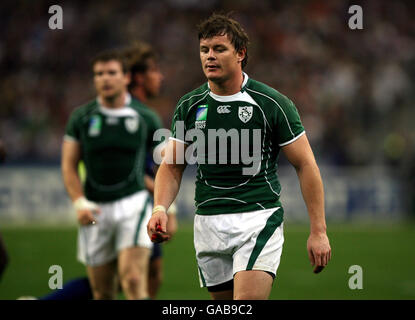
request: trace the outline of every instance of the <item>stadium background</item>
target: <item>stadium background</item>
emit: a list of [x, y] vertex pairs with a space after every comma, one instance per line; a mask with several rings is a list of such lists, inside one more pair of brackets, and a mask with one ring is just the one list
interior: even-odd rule
[[[321, 275], [313, 275], [306, 254], [307, 226], [308, 218], [294, 171], [282, 156], [280, 171], [283, 189], [282, 198], [286, 214], [286, 241], [278, 278], [271, 294], [272, 299], [415, 299], [415, 259], [413, 247], [415, 240], [415, 136], [412, 123], [414, 119], [415, 42], [414, 5], [411, 1], [365, 1], [359, 4], [363, 7], [363, 30], [352, 30], [348, 28], [349, 8], [355, 1], [224, 1], [210, 0], [120, 1], [20, 1], [0, 2], [0, 120], [0, 137], [7, 149], [7, 160], [0, 167], [0, 229], [9, 251], [10, 263], [0, 283], [0, 299], [14, 299], [22, 295], [40, 295], [48, 293], [49, 266], [61, 265], [65, 281], [84, 274], [84, 268], [75, 260], [76, 226], [69, 200], [64, 190], [59, 170], [60, 147], [65, 124], [73, 108], [94, 97], [89, 60], [100, 50], [127, 45], [138, 38], [151, 43], [160, 54], [160, 65], [165, 77], [161, 96], [149, 102], [161, 115], [165, 126], [169, 127], [175, 104], [180, 96], [205, 82], [198, 58], [198, 44], [195, 25], [213, 11], [235, 11], [234, 17], [242, 23], [250, 37], [249, 60], [246, 71], [250, 76], [268, 84], [293, 99], [298, 108], [321, 170], [325, 185], [328, 232], [333, 249], [333, 261]], [[160, 293], [160, 299], [208, 299], [208, 294], [198, 286], [192, 239], [193, 193], [194, 168], [188, 168], [178, 197], [180, 228], [175, 240], [165, 246], [165, 281]], [[55, 4], [61, 5], [63, 12], [63, 30], [50, 30], [48, 8]], [[351, 290], [348, 285], [351, 265], [360, 265], [363, 270], [363, 290]]]

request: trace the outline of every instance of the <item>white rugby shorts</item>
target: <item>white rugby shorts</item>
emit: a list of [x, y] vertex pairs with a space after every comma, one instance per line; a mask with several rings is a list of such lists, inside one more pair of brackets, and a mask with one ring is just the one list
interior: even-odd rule
[[148, 236], [147, 231], [147, 224], [151, 216], [152, 210], [152, 203], [149, 193], [144, 190], [112, 202], [98, 203], [101, 210], [101, 214], [96, 214], [96, 225], [80, 226], [78, 232], [78, 260], [84, 264], [90, 266], [98, 266], [109, 262], [117, 258], [119, 251], [123, 249], [137, 246], [151, 249], [153, 245]]
[[284, 239], [281, 207], [242, 213], [235, 213], [211, 215], [195, 215], [194, 224], [194, 242], [200, 282], [201, 287], [211, 287], [231, 280], [237, 272], [245, 270], [260, 270], [272, 273], [275, 277], [279, 265]]

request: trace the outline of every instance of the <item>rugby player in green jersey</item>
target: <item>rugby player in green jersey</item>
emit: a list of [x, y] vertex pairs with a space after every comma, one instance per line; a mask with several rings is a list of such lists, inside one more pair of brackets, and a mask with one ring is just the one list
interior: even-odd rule
[[[93, 61], [94, 82], [98, 97], [73, 111], [68, 122], [62, 149], [62, 172], [65, 186], [76, 210], [80, 226], [78, 240], [78, 259], [87, 266], [87, 271], [94, 299], [114, 299], [118, 288], [117, 276], [127, 299], [143, 299], [148, 298], [147, 280], [149, 259], [152, 245], [146, 234], [146, 225], [151, 213], [151, 203], [149, 194], [144, 184], [145, 156], [157, 145], [153, 141], [153, 133], [162, 126], [155, 112], [141, 106], [139, 102], [131, 97], [127, 90], [131, 78], [123, 55], [116, 51], [100, 53]], [[84, 162], [87, 174], [85, 183], [83, 188], [77, 171], [80, 159]]]
[[[198, 168], [195, 196], [194, 242], [201, 286], [207, 287], [213, 299], [268, 299], [279, 264], [283, 242], [283, 209], [279, 199], [281, 190], [277, 172], [278, 155], [281, 150], [296, 170], [310, 220], [310, 235], [307, 242], [308, 255], [316, 273], [320, 272], [327, 264], [331, 257], [331, 250], [326, 231], [324, 204], [324, 192], [320, 173], [296, 108], [291, 100], [272, 88], [250, 78], [242, 71], [247, 62], [248, 37], [238, 22], [226, 16], [214, 14], [198, 26], [201, 62], [207, 83], [182, 97], [178, 103], [172, 123], [172, 136], [166, 148], [165, 157], [156, 175], [153, 215], [147, 226], [150, 238], [155, 234], [163, 241], [168, 218], [166, 210], [175, 198], [178, 192], [188, 153], [183, 153], [183, 149], [196, 147]], [[162, 232], [156, 231], [159, 224]]]

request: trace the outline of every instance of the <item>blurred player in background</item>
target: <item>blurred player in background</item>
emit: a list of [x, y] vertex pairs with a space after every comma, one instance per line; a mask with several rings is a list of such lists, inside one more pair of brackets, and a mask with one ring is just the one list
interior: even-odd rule
[[[194, 140], [185, 140], [186, 131], [196, 128], [202, 131], [208, 145], [215, 143], [215, 152], [196, 149], [204, 157], [198, 163], [198, 172], [196, 184], [196, 213], [194, 223], [194, 239], [201, 286], [207, 287], [213, 299], [268, 299], [279, 264], [284, 240], [283, 233], [283, 209], [279, 198], [281, 189], [276, 170], [278, 155], [281, 149], [296, 170], [310, 219], [310, 235], [307, 242], [307, 250], [315, 273], [319, 273], [330, 260], [331, 250], [326, 232], [323, 186], [319, 171], [297, 110], [292, 101], [267, 85], [251, 79], [242, 71], [247, 62], [248, 36], [238, 22], [226, 16], [214, 14], [198, 26], [200, 57], [203, 70], [208, 82], [182, 97], [177, 106], [172, 125], [173, 136], [166, 147], [165, 159], [172, 159], [171, 163], [162, 162], [156, 176], [153, 214], [148, 225], [148, 231], [151, 238], [155, 235], [161, 242], [165, 237], [167, 218], [166, 211], [178, 193], [183, 172], [186, 166], [180, 150], [186, 149]], [[259, 130], [261, 140], [254, 145], [254, 136], [248, 140], [228, 143], [223, 150], [206, 135], [208, 129], [239, 130], [247, 129], [253, 136]], [[227, 164], [218, 164], [217, 156], [224, 153], [231, 154], [234, 147], [239, 151], [244, 144], [249, 146], [249, 152], [253, 152], [253, 159], [248, 166], [245, 158], [231, 164], [228, 157]], [[157, 225], [161, 225], [161, 231], [157, 231]], [[256, 169], [247, 173], [246, 169]]]
[[[150, 99], [158, 96], [160, 92], [163, 76], [157, 64], [157, 56], [154, 50], [149, 44], [141, 42], [137, 42], [132, 45], [123, 51], [129, 65], [131, 76], [131, 81], [129, 86], [129, 90], [133, 97], [141, 102], [143, 107], [147, 108], [145, 104]], [[155, 242], [150, 260], [149, 273], [149, 293], [151, 299], [155, 299], [163, 279], [162, 252], [161, 244]], [[146, 177], [146, 187], [152, 194], [154, 191], [154, 174], [156, 170], [152, 154], [147, 154]], [[171, 238], [177, 230], [176, 205], [174, 202], [166, 213], [169, 215], [167, 230]]]
[[[126, 299], [144, 299], [149, 297], [147, 284], [148, 266], [152, 245], [145, 233], [145, 226], [151, 214], [150, 194], [145, 189], [144, 175], [146, 154], [156, 146], [153, 140], [153, 133], [162, 126], [155, 112], [140, 106], [139, 102], [131, 97], [127, 89], [130, 79], [127, 63], [121, 53], [117, 51], [100, 53], [93, 61], [94, 82], [98, 98], [78, 108], [72, 113], [68, 123], [62, 149], [62, 172], [65, 186], [77, 212], [78, 220], [80, 224], [78, 240], [78, 259], [85, 264], [94, 299], [114, 299], [118, 288], [117, 274]], [[84, 161], [87, 174], [83, 189], [78, 172], [78, 164], [80, 160]]]
[[[130, 70], [131, 77], [131, 81], [128, 87], [130, 92], [134, 98], [144, 103], [149, 99], [158, 96], [163, 78], [162, 74], [157, 64], [157, 58], [156, 54], [150, 45], [142, 42], [137, 42], [122, 51]], [[43, 300], [83, 300], [92, 298], [92, 294], [88, 278], [81, 277], [72, 280], [64, 284], [63, 288], [40, 298]], [[154, 243], [150, 260], [148, 279], [148, 289], [150, 298], [155, 299], [163, 279], [162, 251], [161, 244]], [[155, 166], [152, 153], [148, 153], [146, 159], [146, 173], [144, 178], [147, 190], [152, 194], [154, 191], [154, 184]], [[167, 229], [171, 238], [177, 230], [176, 206], [173, 202], [168, 211], [169, 219]], [[78, 173], [83, 184], [86, 178], [86, 170], [83, 162], [79, 162]], [[144, 108], [148, 108], [145, 104], [139, 105]], [[36, 297], [26, 297], [32, 299]]]

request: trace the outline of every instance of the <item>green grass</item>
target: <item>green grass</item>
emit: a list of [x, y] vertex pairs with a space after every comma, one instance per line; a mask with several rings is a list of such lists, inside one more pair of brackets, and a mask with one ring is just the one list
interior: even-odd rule
[[[415, 299], [415, 228], [414, 224], [402, 225], [331, 225], [328, 232], [333, 252], [332, 260], [327, 268], [317, 275], [313, 274], [306, 250], [306, 243], [308, 235], [308, 226], [292, 225], [286, 223], [285, 228], [285, 241], [281, 262], [271, 295], [272, 299]], [[50, 292], [48, 281], [51, 276], [48, 272], [50, 265], [60, 265], [63, 269], [63, 278], [65, 282], [75, 277], [85, 275], [84, 267], [76, 261], [76, 232], [75, 228], [27, 227], [3, 227], [1, 231], [10, 255], [10, 263], [0, 283], [0, 299], [14, 299], [23, 295], [40, 296]], [[164, 281], [159, 295], [159, 299], [210, 299], [207, 290], [199, 288], [193, 244], [192, 225], [182, 224], [174, 240], [164, 246]], [[353, 275], [348, 272], [350, 265], [360, 265], [363, 270], [363, 290], [351, 290], [348, 286], [349, 278]]]

